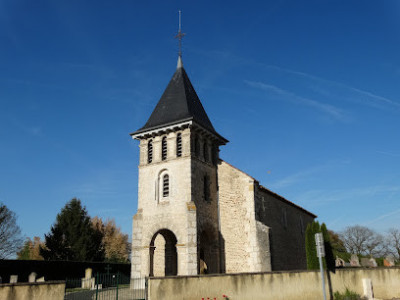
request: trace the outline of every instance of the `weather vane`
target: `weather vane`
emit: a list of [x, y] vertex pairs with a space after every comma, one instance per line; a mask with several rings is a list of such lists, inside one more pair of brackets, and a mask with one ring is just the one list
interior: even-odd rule
[[182, 56], [182, 39], [185, 35], [185, 33], [182, 33], [181, 30], [181, 10], [179, 10], [179, 25], [178, 34], [174, 37], [177, 38], [179, 41], [179, 50], [178, 54], [181, 58]]

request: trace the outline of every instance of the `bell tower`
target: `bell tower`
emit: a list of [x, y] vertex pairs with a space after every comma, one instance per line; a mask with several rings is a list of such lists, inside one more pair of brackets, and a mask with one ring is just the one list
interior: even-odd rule
[[219, 160], [219, 146], [225, 145], [228, 141], [216, 132], [203, 107], [183, 67], [181, 55], [179, 55], [176, 71], [147, 122], [143, 127], [131, 134], [133, 139], [139, 140], [140, 157], [139, 166], [138, 209], [133, 219], [132, 254], [132, 277], [182, 275], [194, 275], [202, 273], [216, 273], [223, 272], [223, 252], [219, 227], [217, 167]]

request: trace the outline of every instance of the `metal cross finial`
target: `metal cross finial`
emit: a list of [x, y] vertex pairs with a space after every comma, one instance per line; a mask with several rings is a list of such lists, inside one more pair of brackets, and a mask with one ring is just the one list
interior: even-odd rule
[[181, 30], [181, 10], [179, 10], [179, 25], [178, 34], [174, 37], [177, 38], [179, 41], [179, 51], [178, 53], [179, 57], [182, 57], [182, 39], [185, 35], [185, 33], [182, 33]]

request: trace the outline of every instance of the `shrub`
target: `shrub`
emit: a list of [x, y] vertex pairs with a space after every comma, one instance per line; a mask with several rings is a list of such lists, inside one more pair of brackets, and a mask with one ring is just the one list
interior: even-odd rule
[[346, 287], [346, 291], [343, 293], [338, 292], [338, 291], [334, 293], [334, 300], [360, 300], [365, 299], [360, 296], [360, 295], [355, 292], [351, 291], [347, 288]]

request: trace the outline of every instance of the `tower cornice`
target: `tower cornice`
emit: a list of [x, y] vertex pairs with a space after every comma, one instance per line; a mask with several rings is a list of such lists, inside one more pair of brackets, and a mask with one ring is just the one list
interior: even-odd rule
[[166, 124], [162, 126], [158, 126], [151, 128], [137, 131], [130, 134], [132, 138], [138, 140], [145, 139], [166, 134], [166, 133], [183, 130], [183, 129], [190, 128], [195, 131], [201, 134], [201, 135], [208, 136], [210, 139], [218, 141], [218, 145], [224, 145], [229, 142], [229, 141], [221, 136], [217, 133], [213, 132], [201, 125], [194, 121], [193, 118], [189, 118], [189, 119], [178, 122], [173, 122], [169, 124]]

